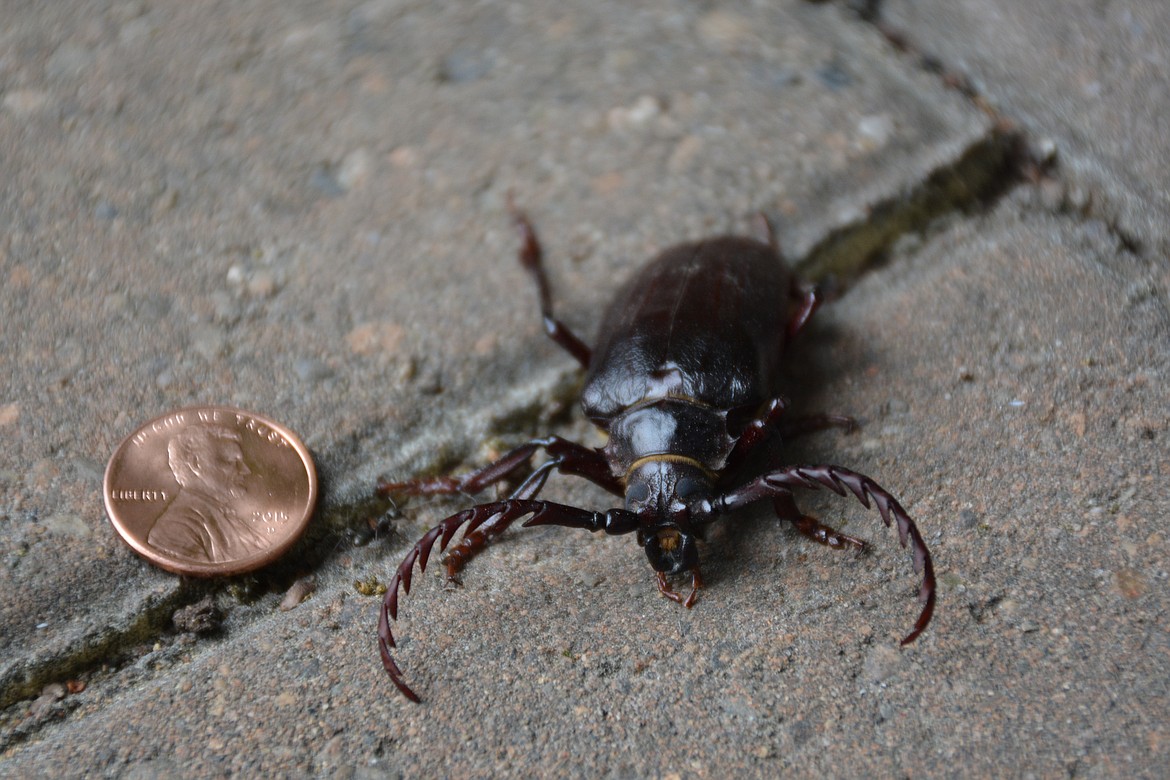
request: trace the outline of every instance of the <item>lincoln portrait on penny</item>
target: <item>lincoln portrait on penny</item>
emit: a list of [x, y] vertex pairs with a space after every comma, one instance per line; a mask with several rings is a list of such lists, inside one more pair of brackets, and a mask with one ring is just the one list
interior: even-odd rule
[[247, 479], [252, 473], [246, 464], [238, 433], [224, 426], [209, 425], [186, 428], [169, 440], [167, 450], [169, 467], [180, 488], [176, 497], [159, 516], [146, 539], [152, 547], [187, 558], [218, 563], [248, 558], [267, 547], [265, 525], [240, 516], [233, 503], [244, 496]]

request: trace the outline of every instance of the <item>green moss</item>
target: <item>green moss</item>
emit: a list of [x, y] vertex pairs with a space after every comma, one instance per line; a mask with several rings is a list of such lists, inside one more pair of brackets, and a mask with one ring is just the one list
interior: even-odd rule
[[909, 191], [874, 206], [862, 220], [835, 230], [818, 243], [799, 264], [800, 275], [815, 280], [832, 276], [844, 282], [854, 279], [870, 266], [881, 260], [902, 236], [926, 230], [932, 223], [957, 212], [967, 213], [981, 210], [1018, 180], [1017, 170], [1019, 137], [1013, 133], [997, 132], [972, 147], [954, 164], [935, 172], [923, 182]]

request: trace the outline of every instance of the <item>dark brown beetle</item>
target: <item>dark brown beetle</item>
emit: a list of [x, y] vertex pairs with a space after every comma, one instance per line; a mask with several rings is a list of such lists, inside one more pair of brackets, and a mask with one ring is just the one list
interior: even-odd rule
[[[841, 495], [853, 494], [867, 508], [873, 501], [887, 527], [896, 520], [902, 546], [912, 546], [915, 569], [924, 575], [919, 594], [923, 607], [903, 646], [914, 640], [930, 622], [935, 604], [935, 580], [931, 556], [914, 522], [894, 497], [865, 475], [834, 465], [764, 467], [762, 474], [742, 474], [747, 459], [772, 435], [794, 435], [832, 426], [852, 426], [851, 418], [824, 416], [783, 420], [786, 401], [776, 393], [777, 372], [786, 346], [805, 325], [821, 301], [815, 290], [803, 288], [784, 264], [775, 245], [741, 237], [718, 237], [668, 248], [623, 287], [608, 310], [593, 350], [554, 316], [540, 245], [527, 218], [511, 209], [522, 239], [520, 261], [537, 282], [545, 332], [587, 370], [581, 401], [585, 414], [609, 436], [605, 447], [594, 449], [554, 436], [527, 442], [480, 470], [462, 476], [379, 483], [378, 494], [477, 493], [517, 472], [541, 449], [549, 456], [505, 500], [482, 504], [450, 516], [428, 531], [403, 559], [387, 590], [379, 621], [379, 644], [383, 664], [397, 688], [410, 700], [418, 701], [389, 652], [396, 645], [389, 624], [397, 618], [399, 586], [409, 594], [414, 564], [424, 570], [435, 543], [444, 551], [459, 528], [465, 526], [463, 540], [447, 554], [448, 575], [454, 576], [470, 557], [519, 518], [531, 516], [523, 526], [559, 525], [616, 535], [633, 533], [645, 551], [664, 596], [691, 608], [702, 585], [697, 544], [708, 526], [725, 513], [770, 498], [779, 518], [793, 522], [800, 532], [827, 546], [864, 548], [864, 541], [839, 533], [798, 511], [792, 488], [827, 488]], [[624, 507], [598, 512], [535, 499], [553, 470], [586, 478], [625, 500]], [[672, 590], [666, 577], [689, 572], [692, 584], [686, 597]]]

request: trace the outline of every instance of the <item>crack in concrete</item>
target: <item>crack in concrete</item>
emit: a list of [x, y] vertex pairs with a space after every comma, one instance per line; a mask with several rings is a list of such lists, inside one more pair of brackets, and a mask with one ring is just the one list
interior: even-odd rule
[[[918, 67], [936, 76], [994, 120], [994, 130], [969, 147], [958, 159], [933, 171], [914, 188], [874, 205], [862, 220], [832, 230], [795, 263], [803, 275], [816, 279], [831, 276], [841, 285], [852, 285], [864, 274], [877, 269], [898, 241], [909, 235], [926, 233], [954, 216], [985, 213], [1021, 183], [1038, 183], [1043, 178], [1052, 179], [1055, 155], [1032, 143], [1014, 121], [1006, 117], [977, 90], [969, 78], [947, 66], [942, 58], [918, 50], [908, 35], [881, 20], [881, 0], [854, 0], [849, 4], [861, 21], [874, 27], [899, 53], [918, 57]], [[172, 613], [204, 597], [208, 589], [180, 587], [173, 595], [156, 603], [124, 629], [100, 632], [70, 653], [13, 671], [0, 681], [0, 707], [7, 707], [37, 696], [47, 683], [86, 676], [115, 658], [124, 658], [135, 646], [152, 643], [170, 632]], [[503, 399], [475, 426], [489, 435], [516, 430], [539, 415], [550, 398], [534, 398], [527, 392]], [[1141, 242], [1098, 214], [1100, 202], [1070, 197], [1067, 186], [1049, 209], [1081, 220], [1100, 219], [1124, 249], [1140, 256]], [[339, 535], [339, 525], [385, 512], [390, 503], [364, 498], [321, 510], [328, 520], [316, 524], [326, 534]], [[335, 554], [329, 545], [302, 545], [294, 567], [316, 571]], [[567, 367], [542, 384], [562, 404], [572, 403], [567, 390], [575, 387], [576, 367]], [[27, 740], [50, 721], [46, 719], [31, 724], [27, 718], [0, 736], [0, 751]], [[449, 447], [436, 449], [430, 435], [424, 434], [413, 442], [400, 444], [398, 450], [452, 453]], [[465, 461], [475, 445], [457, 448]], [[438, 463], [427, 463], [420, 473], [434, 470]], [[118, 674], [125, 661], [112, 671]]]
[[[202, 589], [181, 586], [172, 593], [151, 604], [128, 624], [117, 628], [108, 627], [80, 639], [71, 652], [49, 658], [24, 666], [12, 666], [0, 680], [0, 707], [7, 708], [25, 700], [36, 698], [46, 686], [56, 682], [88, 678], [94, 670], [107, 666], [117, 670], [129, 662], [128, 656], [136, 646], [153, 643], [171, 626], [171, 617], [175, 611], [203, 596]], [[0, 752], [25, 740], [49, 722], [48, 718], [36, 719], [29, 717], [0, 732]], [[13, 713], [5, 713], [6, 718]]]
[[[1058, 173], [1058, 151], [1054, 142], [1032, 129], [1026, 131], [1023, 124], [1000, 109], [976, 85], [968, 75], [948, 64], [945, 58], [922, 49], [907, 31], [897, 28], [882, 17], [883, 0], [848, 0], [847, 4], [862, 22], [872, 26], [900, 54], [917, 58], [918, 68], [937, 77], [945, 87], [958, 93], [995, 122], [996, 134], [1014, 140], [1015, 184], [1026, 182], [1040, 186], [1042, 193], [1038, 206], [1053, 215], [1069, 217], [1083, 222], [1092, 220], [1103, 224], [1122, 250], [1140, 258], [1145, 258], [1145, 242], [1121, 225], [1104, 193], [1093, 191], [1085, 192], [1080, 183]], [[1006, 195], [1013, 187], [1006, 185], [1000, 195]]]
[[831, 275], [844, 284], [851, 284], [869, 270], [877, 267], [880, 261], [898, 241], [908, 235], [929, 232], [931, 226], [942, 222], [954, 215], [986, 211], [1023, 179], [1024, 161], [1029, 159], [1022, 136], [1014, 131], [997, 129], [968, 148], [954, 163], [937, 169], [912, 190], [876, 204], [863, 219], [831, 231], [797, 263], [803, 275], [816, 279]]

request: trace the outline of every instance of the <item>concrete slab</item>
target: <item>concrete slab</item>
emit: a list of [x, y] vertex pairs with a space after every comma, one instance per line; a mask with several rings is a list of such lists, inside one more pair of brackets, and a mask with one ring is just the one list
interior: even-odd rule
[[540, 339], [532, 294], [514, 259], [516, 242], [502, 205], [509, 190], [532, 209], [550, 249], [552, 271], [566, 295], [565, 316], [589, 327], [612, 285], [658, 246], [746, 222], [756, 208], [785, 214], [784, 241], [799, 246], [864, 213], [871, 199], [890, 198], [988, 136], [988, 122], [922, 76], [887, 63], [872, 33], [831, 11], [798, 5], [753, 16], [676, 7], [670, 14], [583, 3], [558, 9], [371, 2], [362, 4], [120, 5], [98, 14], [28, 6], [8, 18], [1, 123], [5, 292], [0, 302], [6, 367], [4, 475], [4, 701], [34, 696], [48, 680], [79, 673], [107, 653], [162, 630], [173, 607], [200, 594], [145, 568], [113, 538], [99, 508], [100, 473], [114, 445], [140, 421], [167, 409], [199, 402], [230, 403], [271, 415], [297, 430], [317, 454], [331, 507], [367, 494], [376, 473], [461, 460], [492, 435], [526, 435], [571, 393], [571, 367]]
[[[360, 596], [353, 583], [388, 575], [416, 534], [461, 502], [411, 503], [392, 539], [353, 549], [345, 530], [361, 521], [375, 476], [482, 459], [506, 443], [551, 430], [589, 442], [587, 425], [562, 419], [575, 383], [571, 362], [543, 340], [502, 203], [512, 190], [542, 230], [563, 316], [589, 336], [607, 292], [656, 250], [676, 241], [743, 226], [759, 208], [778, 218], [783, 246], [797, 259], [896, 205], [974, 153], [983, 184], [1002, 173], [991, 121], [951, 90], [892, 55], [877, 33], [834, 6], [804, 4], [736, 11], [571, 2], [557, 6], [373, 3], [132, 4], [86, 12], [61, 4], [19, 7], [6, 27], [0, 117], [1, 320], [0, 354], [10, 379], [0, 400], [0, 481], [2, 764], [6, 774], [194, 775], [619, 774], [945, 772], [959, 759], [987, 769], [1148, 768], [1165, 761], [1157, 664], [1164, 653], [1165, 541], [1151, 525], [1165, 510], [1145, 477], [1164, 472], [1164, 271], [1132, 258], [1101, 223], [1045, 213], [1027, 196], [921, 240], [905, 235], [891, 261], [826, 312], [801, 353], [813, 368], [794, 388], [803, 408], [853, 412], [867, 423], [861, 437], [812, 440], [792, 457], [831, 460], [871, 473], [908, 503], [936, 551], [945, 591], [936, 624], [915, 648], [895, 649], [914, 614], [908, 558], [864, 510], [810, 495], [806, 507], [875, 541], [876, 554], [859, 560], [812, 548], [764, 517], [746, 517], [711, 541], [704, 601], [688, 614], [658, 597], [640, 551], [619, 541], [551, 531], [515, 534], [475, 561], [462, 589], [447, 593], [429, 574], [406, 604], [402, 662], [428, 703], [416, 708], [394, 695], [378, 664], [372, 633], [376, 599]], [[151, 414], [194, 402], [235, 402], [299, 430], [319, 460], [325, 503], [308, 541], [276, 569], [226, 584], [183, 583], [149, 569], [112, 537], [100, 512], [100, 470], [119, 438]], [[209, 590], [225, 616], [220, 630], [197, 638], [169, 627], [171, 612]], [[295, 611], [279, 611], [284, 588], [312, 572], [318, 591]], [[607, 497], [566, 480], [550, 486], [549, 497], [603, 507]], [[1146, 654], [1121, 676], [1093, 661], [1117, 644]], [[979, 201], [975, 179], [964, 203], [942, 202], [931, 217]], [[1111, 706], [1127, 718], [1092, 719]]]
[[[86, 765], [108, 773], [327, 774], [362, 776], [541, 773], [562, 775], [899, 774], [1083, 772], [1148, 776], [1166, 763], [1167, 682], [1162, 672], [1170, 643], [1162, 617], [1167, 585], [1166, 499], [1157, 486], [1170, 468], [1164, 449], [1166, 356], [1156, 340], [1170, 323], [1162, 302], [1131, 292], [1147, 268], [1113, 244], [1101, 227], [1025, 212], [1011, 201], [993, 216], [959, 224], [864, 281], [824, 314], [802, 349], [816, 386], [804, 386], [802, 404], [854, 412], [865, 422], [861, 435], [811, 441], [794, 458], [837, 461], [870, 473], [903, 497], [934, 550], [943, 590], [936, 622], [915, 646], [899, 651], [895, 642], [914, 617], [909, 559], [872, 515], [836, 499], [802, 497], [803, 506], [874, 542], [875, 553], [861, 559], [817, 548], [761, 515], [725, 522], [706, 550], [708, 588], [690, 613], [660, 599], [639, 550], [626, 542], [552, 530], [514, 535], [476, 560], [458, 591], [427, 575], [407, 603], [400, 659], [427, 702], [413, 706], [392, 693], [374, 659], [368, 620], [374, 600], [355, 596], [347, 581], [388, 562], [384, 547], [335, 556], [318, 572], [324, 586], [294, 613], [275, 612], [276, 595], [230, 611], [223, 637], [180, 652], [158, 648], [134, 666], [166, 670], [103, 683], [68, 716], [7, 759], [17, 772]], [[589, 504], [605, 500], [595, 492], [559, 481], [550, 495]]]
[[1090, 214], [1109, 223], [1151, 255], [1164, 259], [1170, 255], [1170, 187], [1170, 149], [1166, 142], [1166, 109], [1170, 101], [1170, 6], [1160, 0], [1130, 0], [1102, 3], [1086, 0], [1042, 0], [1022, 4], [1007, 0], [960, 0], [943, 4], [918, 0], [888, 0], [879, 4], [880, 17], [941, 63], [964, 75], [990, 103], [1027, 128], [1034, 138], [1051, 143], [1067, 181], [1064, 206], [1071, 211]]

